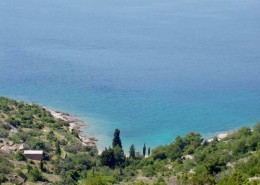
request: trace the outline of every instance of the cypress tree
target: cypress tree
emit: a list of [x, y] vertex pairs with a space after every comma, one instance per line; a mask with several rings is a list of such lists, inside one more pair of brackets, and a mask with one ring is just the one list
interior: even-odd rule
[[130, 146], [129, 157], [135, 159], [135, 146], [133, 144]]
[[112, 144], [113, 148], [117, 146], [120, 146], [118, 147], [122, 148], [122, 145], [120, 137], [120, 130], [119, 129], [115, 129], [114, 136]]
[[143, 150], [143, 155], [145, 158], [146, 152], [146, 145], [144, 143]]
[[148, 149], [148, 156], [150, 156], [150, 146]]

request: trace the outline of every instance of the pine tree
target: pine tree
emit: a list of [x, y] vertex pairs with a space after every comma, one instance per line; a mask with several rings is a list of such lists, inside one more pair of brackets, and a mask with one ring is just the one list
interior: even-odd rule
[[100, 157], [101, 161], [101, 164], [113, 168], [115, 167], [115, 162], [116, 164], [113, 148], [112, 150], [109, 146], [109, 149], [105, 148], [105, 149], [102, 153]]
[[114, 136], [112, 144], [113, 148], [117, 146], [120, 146], [118, 147], [122, 148], [122, 145], [120, 137], [120, 130], [119, 129], [115, 129]]
[[133, 144], [130, 146], [129, 157], [135, 159], [135, 146]]
[[118, 146], [117, 146], [113, 148], [115, 161], [115, 165], [121, 167], [123, 167], [125, 164], [125, 157], [124, 152], [122, 148]]
[[148, 156], [150, 156], [150, 146], [148, 149]]
[[144, 143], [143, 150], [143, 155], [145, 158], [146, 152], [146, 145]]

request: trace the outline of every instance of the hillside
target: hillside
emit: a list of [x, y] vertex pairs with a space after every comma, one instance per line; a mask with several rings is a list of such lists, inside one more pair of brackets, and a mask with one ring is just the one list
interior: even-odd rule
[[[143, 152], [136, 151], [134, 145], [130, 146], [128, 158], [124, 153], [123, 146], [120, 134], [120, 130], [116, 129], [114, 135], [112, 146], [107, 148], [99, 155], [95, 146], [88, 146], [81, 140], [77, 129], [71, 130], [69, 121], [55, 118], [50, 111], [37, 105], [20, 102], [2, 97], [0, 97], [0, 182], [3, 184], [32, 184], [72, 184], [91, 185], [124, 184], [143, 185], [147, 184], [160, 185], [171, 184], [182, 185], [193, 185], [216, 184], [220, 185], [245, 184], [260, 184], [260, 123], [258, 123], [252, 128], [244, 127], [222, 139], [216, 137], [209, 141], [203, 139], [199, 133], [191, 132], [183, 137], [178, 136], [172, 143], [164, 146], [159, 146], [151, 150], [144, 145]], [[44, 150], [44, 156], [42, 161], [29, 160], [23, 153], [24, 150]]]
[[[60, 119], [55, 119], [50, 113], [40, 106], [27, 104], [23, 102], [19, 102], [1, 97], [0, 100], [0, 150], [1, 154], [0, 159], [0, 182], [7, 181], [11, 179], [15, 179], [15, 176], [22, 177], [18, 180], [26, 179], [28, 184], [36, 184], [36, 181], [40, 181], [58, 184], [59, 181], [67, 184], [74, 183], [79, 176], [84, 176], [83, 174], [90, 169], [93, 164], [97, 154], [96, 147], [88, 147], [83, 144], [78, 137], [78, 133], [77, 129], [72, 132], [69, 131], [69, 123]], [[22, 151], [27, 149], [34, 150], [43, 150], [45, 155], [42, 164], [37, 163], [26, 159], [23, 155]]]

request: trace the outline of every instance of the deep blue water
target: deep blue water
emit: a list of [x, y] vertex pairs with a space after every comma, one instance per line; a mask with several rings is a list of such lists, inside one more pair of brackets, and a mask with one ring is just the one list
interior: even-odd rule
[[86, 132], [99, 138], [99, 148], [109, 145], [115, 128], [121, 129], [124, 148], [128, 150], [129, 145], [133, 143], [139, 148], [145, 143], [150, 147], [171, 142], [178, 134], [183, 135], [190, 131], [198, 131], [206, 137], [219, 132], [235, 129], [244, 125], [252, 125], [260, 119], [260, 0], [254, 0], [73, 0], [46, 0], [42, 1], [26, 0], [0, 0], [0, 95], [36, 103], [80, 115], [89, 125]]

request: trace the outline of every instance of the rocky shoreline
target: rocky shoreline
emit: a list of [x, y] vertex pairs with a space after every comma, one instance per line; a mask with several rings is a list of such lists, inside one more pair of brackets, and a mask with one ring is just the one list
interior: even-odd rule
[[[54, 118], [63, 120], [69, 122], [69, 129], [71, 133], [74, 129], [75, 130], [79, 132], [79, 138], [81, 141], [83, 145], [87, 146], [96, 147], [96, 143], [98, 140], [94, 137], [88, 136], [83, 133], [82, 128], [86, 126], [83, 121], [75, 118], [76, 117], [72, 115], [64, 112], [49, 109], [46, 107], [44, 107], [45, 110], [50, 112]], [[217, 139], [220, 140], [224, 139], [226, 137], [230, 134], [234, 132], [230, 131], [226, 131], [228, 132], [223, 132], [216, 135]], [[213, 141], [214, 137], [207, 139], [208, 143], [209, 142]]]
[[82, 123], [84, 123], [84, 121], [77, 119], [73, 115], [63, 112], [49, 109], [46, 107], [44, 107], [45, 110], [51, 113], [51, 114], [54, 118], [63, 120], [69, 122], [69, 132], [76, 131], [79, 133], [78, 136], [83, 145], [91, 147], [96, 147], [96, 143], [98, 140], [94, 137], [85, 135], [85, 133], [83, 133], [82, 128], [87, 126], [86, 125]]
[[227, 132], [220, 133], [215, 136], [210, 138], [211, 139], [207, 139], [208, 142], [211, 142], [215, 139], [213, 138], [217, 138], [219, 141], [225, 138], [230, 134], [233, 133], [231, 131], [227, 131]]

